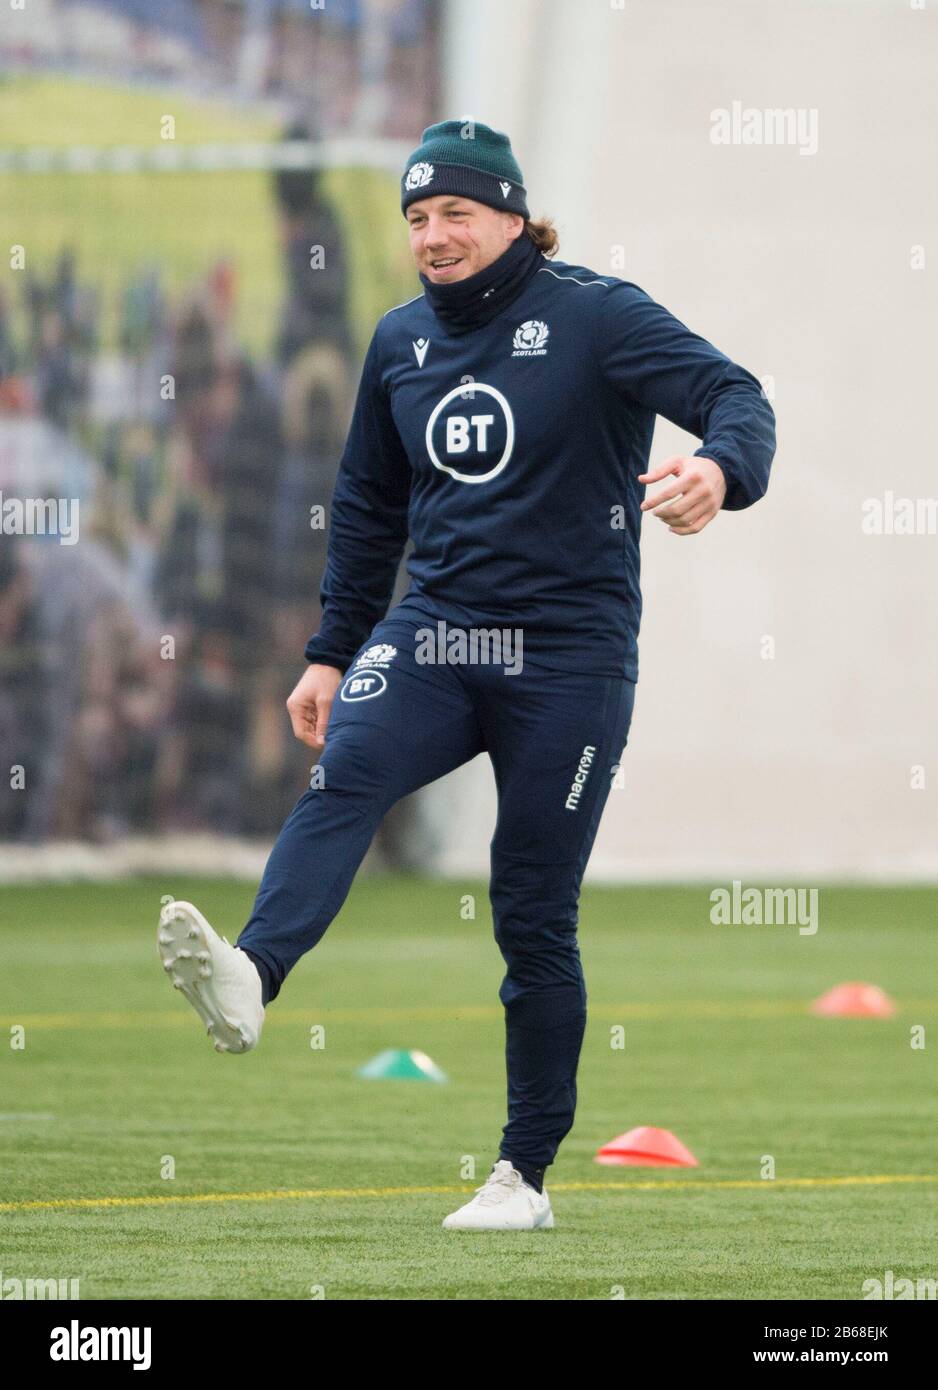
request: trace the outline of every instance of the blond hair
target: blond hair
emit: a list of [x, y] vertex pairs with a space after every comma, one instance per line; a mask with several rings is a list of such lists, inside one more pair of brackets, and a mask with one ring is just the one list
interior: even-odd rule
[[524, 231], [531, 239], [539, 251], [546, 257], [554, 257], [559, 249], [559, 236], [552, 220], [546, 216], [537, 220], [527, 219], [524, 224]]

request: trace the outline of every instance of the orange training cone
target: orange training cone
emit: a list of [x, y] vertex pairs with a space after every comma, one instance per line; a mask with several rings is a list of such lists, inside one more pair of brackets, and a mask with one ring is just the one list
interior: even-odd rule
[[699, 1166], [697, 1158], [670, 1131], [641, 1125], [619, 1136], [600, 1148], [595, 1156], [596, 1163], [612, 1166], [617, 1165], [666, 1167], [681, 1166]]
[[895, 1004], [878, 986], [850, 981], [836, 986], [812, 1003], [811, 1010], [815, 1015], [830, 1017], [891, 1017], [895, 1012]]

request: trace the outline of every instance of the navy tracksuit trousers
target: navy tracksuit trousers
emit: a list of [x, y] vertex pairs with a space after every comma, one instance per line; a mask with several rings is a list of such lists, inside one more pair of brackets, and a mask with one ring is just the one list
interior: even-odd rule
[[486, 751], [493, 763], [498, 795], [497, 820], [491, 844], [490, 896], [496, 940], [507, 967], [499, 995], [505, 1009], [509, 1112], [499, 1153], [526, 1174], [542, 1174], [574, 1122], [576, 1075], [586, 1018], [586, 993], [576, 934], [581, 880], [630, 725], [636, 684], [625, 677], [553, 670], [525, 660], [517, 673], [506, 674], [506, 664], [421, 662], [415, 633], [429, 624], [392, 612], [376, 626], [346, 672], [334, 703], [317, 774], [285, 822], [268, 860], [251, 917], [236, 943], [268, 968], [270, 998], [302, 955], [316, 945], [340, 909], [381, 818], [396, 801]]

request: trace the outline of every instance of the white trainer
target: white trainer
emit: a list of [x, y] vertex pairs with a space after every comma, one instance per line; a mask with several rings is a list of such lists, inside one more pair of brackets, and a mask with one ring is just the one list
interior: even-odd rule
[[476, 1195], [465, 1205], [445, 1218], [442, 1224], [444, 1230], [521, 1230], [548, 1229], [554, 1227], [554, 1220], [547, 1192], [539, 1193], [523, 1180], [522, 1174], [508, 1160], [502, 1159], [497, 1162], [484, 1185], [476, 1190]]
[[189, 902], [175, 901], [165, 905], [160, 915], [158, 931], [158, 947], [163, 966], [175, 988], [180, 990], [202, 1019], [217, 1051], [239, 1053], [253, 1049], [257, 1045], [264, 1016], [261, 980], [255, 965], [243, 951], [219, 937], [201, 913]]

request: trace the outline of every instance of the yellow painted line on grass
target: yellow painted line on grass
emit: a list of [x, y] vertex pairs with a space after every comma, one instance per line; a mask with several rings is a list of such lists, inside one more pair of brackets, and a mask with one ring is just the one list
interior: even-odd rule
[[[810, 1017], [810, 1000], [741, 1001], [737, 1003], [699, 1000], [687, 1001], [587, 1005], [589, 1017], [612, 1022], [697, 1019], [754, 1020], [781, 1017]], [[490, 1021], [504, 1017], [501, 1005], [464, 1005], [444, 1006], [383, 1006], [348, 1008], [337, 1007], [271, 1008], [265, 1018], [265, 1028], [282, 1024], [416, 1022]], [[97, 1011], [8, 1014], [0, 1015], [0, 1028], [16, 1025], [45, 1029], [114, 1028], [191, 1025], [193, 1016], [190, 1010], [157, 1010], [130, 1012]], [[936, 1000], [903, 999], [902, 1011], [932, 1015], [936, 1010]]]
[[[469, 1194], [475, 1189], [462, 1185], [442, 1185], [371, 1188], [333, 1188], [257, 1191], [253, 1192], [139, 1196], [117, 1196], [94, 1198], [68, 1198], [0, 1203], [0, 1212], [99, 1208], [127, 1208], [187, 1204], [209, 1204], [287, 1200], [378, 1198], [435, 1194]], [[551, 1182], [549, 1191], [556, 1192], [679, 1189], [695, 1190], [772, 1189], [780, 1187], [820, 1187], [886, 1185], [905, 1183], [938, 1183], [938, 1175], [856, 1175], [851, 1176], [762, 1180], [700, 1180], [686, 1179], [666, 1180]]]
[[883, 1185], [899, 1183], [938, 1182], [938, 1175], [853, 1175], [849, 1176], [809, 1178], [729, 1180], [650, 1180], [618, 1183], [614, 1182], [552, 1183], [551, 1190], [636, 1189], [647, 1190], [660, 1188], [725, 1189], [761, 1189], [783, 1187], [818, 1187]]

